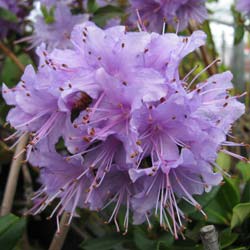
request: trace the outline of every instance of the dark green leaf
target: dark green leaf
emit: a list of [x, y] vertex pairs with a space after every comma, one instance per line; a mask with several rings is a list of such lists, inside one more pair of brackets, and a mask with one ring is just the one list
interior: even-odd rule
[[233, 208], [233, 214], [231, 222], [231, 229], [235, 228], [237, 226], [241, 225], [244, 221], [244, 220], [250, 216], [250, 203], [241, 203], [237, 205]]
[[[230, 178], [225, 178], [225, 184], [219, 188], [219, 190], [213, 198], [205, 208], [204, 206], [204, 210], [208, 218], [207, 218], [209, 223], [220, 224], [230, 225], [232, 214], [233, 207], [239, 203], [240, 201], [240, 194], [238, 186], [238, 180], [228, 179]], [[197, 212], [190, 215], [193, 219], [202, 220], [202, 216], [200, 212], [196, 211]]]
[[6, 21], [10, 22], [14, 22], [14, 23], [18, 22], [18, 20], [15, 14], [6, 9], [0, 7], [0, 18]]
[[[216, 195], [219, 190], [219, 187], [214, 187], [211, 192], [206, 193], [200, 196], [195, 196], [195, 200], [204, 208], [214, 199]], [[197, 209], [193, 206], [184, 201], [183, 200], [180, 204], [180, 207], [183, 212], [188, 215], [192, 214], [197, 212]]]
[[114, 235], [106, 236], [102, 238], [88, 240], [84, 242], [81, 244], [81, 248], [85, 250], [95, 250], [99, 249], [106, 250], [111, 250], [118, 246], [122, 244], [125, 239], [125, 238], [118, 234]]
[[241, 201], [242, 203], [249, 202], [250, 200], [250, 180], [247, 182], [246, 183], [242, 194]]
[[168, 248], [163, 249], [165, 250], [203, 250], [204, 248], [202, 246], [198, 245], [196, 246], [172, 246]]
[[94, 18], [93, 16], [93, 21], [98, 24], [98, 25], [102, 27], [106, 25], [106, 24], [109, 19], [122, 16], [124, 13], [122, 9], [118, 7], [112, 6], [106, 6], [102, 8], [99, 8], [95, 13]]
[[236, 166], [236, 167], [240, 172], [245, 183], [246, 182], [250, 180], [250, 165], [249, 163], [239, 162]]
[[223, 230], [220, 234], [219, 236], [221, 249], [223, 249], [229, 246], [230, 246], [238, 239], [239, 235], [235, 233], [232, 233], [231, 229], [227, 228], [228, 229]]
[[218, 224], [224, 224], [228, 225], [230, 224], [231, 212], [230, 214], [222, 208], [220, 203], [218, 201], [213, 201], [205, 210], [206, 215], [207, 213], [207, 220], [209, 223]]
[[[8, 87], [12, 87], [15, 86], [20, 79], [22, 73], [9, 57], [5, 59], [1, 72], [0, 73], [1, 84], [3, 81]], [[31, 63], [32, 62], [30, 58], [25, 54], [22, 54], [18, 56], [18, 58], [23, 65], [26, 65]]]
[[230, 250], [249, 250], [249, 248], [243, 247], [239, 247], [235, 248], [230, 248]]
[[9, 250], [13, 249], [21, 238], [25, 229], [26, 221], [24, 218], [19, 218], [11, 214], [0, 218], [0, 243], [1, 249], [8, 250]]
[[2, 235], [10, 226], [18, 221], [18, 217], [15, 216], [11, 214], [1, 217], [0, 218], [0, 235]]
[[216, 197], [216, 198], [221, 205], [225, 210], [226, 211], [231, 212], [234, 206], [238, 204], [240, 201], [240, 193], [237, 181], [239, 180], [235, 179], [226, 178], [224, 179], [225, 183], [220, 189]]
[[148, 250], [155, 249], [155, 242], [153, 240], [149, 240], [147, 237], [147, 236], [143, 230], [139, 227], [136, 227], [134, 230], [134, 241], [136, 245], [139, 250]]
[[174, 239], [172, 235], [169, 233], [167, 234], [162, 237], [157, 241], [156, 250], [159, 250], [166, 249], [171, 246], [172, 246], [173, 242], [174, 244]]
[[88, 0], [87, 6], [87, 10], [89, 13], [93, 13], [98, 9], [98, 5], [97, 5], [95, 0]]

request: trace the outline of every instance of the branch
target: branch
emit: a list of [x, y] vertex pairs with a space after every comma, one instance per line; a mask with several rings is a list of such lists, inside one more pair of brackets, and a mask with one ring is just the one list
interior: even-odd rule
[[[12, 207], [15, 194], [20, 170], [20, 166], [22, 165], [23, 155], [24, 154], [19, 154], [24, 148], [26, 146], [28, 139], [28, 134], [25, 134], [20, 140], [16, 147], [16, 149], [14, 153], [14, 156], [11, 163], [10, 170], [5, 190], [1, 208], [1, 214], [2, 216], [7, 214], [11, 212]], [[13, 61], [22, 72], [25, 70], [25, 67], [14, 54], [14, 52], [13, 54], [9, 48], [7, 48], [0, 40], [0, 48], [5, 54], [7, 56]], [[15, 156], [18, 155], [17, 159]]]
[[26, 145], [28, 138], [28, 134], [24, 134], [26, 135], [23, 135], [18, 144], [15, 151], [14, 156], [17, 155], [19, 156], [17, 158], [13, 157], [7, 182], [6, 186], [2, 203], [1, 212], [2, 216], [6, 215], [11, 212], [12, 207], [15, 194], [18, 180], [19, 173], [21, 168], [23, 158], [23, 154], [19, 154], [24, 148]]
[[62, 248], [68, 232], [69, 230], [69, 225], [67, 224], [70, 216], [69, 213], [65, 212], [64, 212], [60, 221], [60, 227], [59, 225], [60, 231], [61, 232], [56, 232], [50, 245], [49, 250], [61, 250], [61, 248]]
[[[212, 62], [213, 61], [210, 55], [207, 50], [206, 46], [201, 46], [200, 49], [202, 58], [206, 66], [210, 65]], [[214, 64], [210, 66], [207, 70], [210, 76], [211, 76], [217, 73], [217, 68], [216, 64]], [[189, 28], [188, 26], [190, 32], [193, 33], [196, 29], [197, 31], [197, 26], [195, 22], [191, 23], [190, 22]]]
[[13, 61], [22, 72], [25, 70], [25, 67], [14, 54], [15, 53], [11, 53], [13, 52], [1, 42], [0, 43], [0, 48], [5, 54], [7, 56]]
[[220, 249], [218, 241], [218, 234], [215, 229], [214, 225], [209, 225], [201, 228], [200, 233], [202, 241], [204, 248], [204, 250], [218, 250]]

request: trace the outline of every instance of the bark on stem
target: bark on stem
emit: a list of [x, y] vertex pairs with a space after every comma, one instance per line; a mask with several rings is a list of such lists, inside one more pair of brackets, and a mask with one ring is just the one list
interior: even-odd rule
[[213, 225], [209, 225], [201, 228], [200, 233], [203, 244], [204, 250], [219, 250], [218, 235], [214, 226]]
[[[28, 140], [28, 134], [25, 134], [20, 140], [16, 147], [10, 168], [9, 174], [5, 190], [0, 213], [2, 217], [3, 216], [6, 215], [11, 212], [12, 207], [15, 194], [17, 185], [18, 178], [22, 163], [23, 158], [23, 154], [20, 154], [15, 160], [14, 156], [19, 154], [19, 152], [23, 150], [23, 149], [26, 145]], [[13, 61], [22, 72], [25, 70], [25, 67], [14, 54], [13, 52], [0, 41], [0, 48], [5, 54], [7, 56]]]
[[14, 54], [15, 53], [12, 53], [10, 49], [7, 47], [1, 42], [0, 43], [0, 48], [6, 55], [7, 56], [13, 61], [22, 72], [25, 70], [25, 67]]
[[[18, 178], [22, 163], [23, 157], [24, 154], [20, 154], [17, 158], [13, 158], [12, 161], [10, 168], [9, 174], [5, 190], [1, 208], [1, 216], [8, 215], [11, 211], [15, 194], [17, 185]], [[28, 134], [25, 134], [20, 140], [17, 146], [15, 151], [14, 156], [19, 154], [23, 149], [26, 146], [28, 138]]]
[[[213, 61], [210, 55], [207, 50], [206, 46], [201, 46], [200, 49], [201, 55], [204, 62], [206, 66], [210, 65], [212, 62]], [[211, 76], [217, 73], [217, 68], [216, 64], [214, 64], [212, 65], [207, 70], [208, 74]], [[190, 23], [188, 28], [189, 28], [190, 33], [193, 33], [196, 29], [197, 31], [197, 26], [195, 22], [191, 22], [193, 23]]]
[[64, 212], [60, 221], [60, 232], [56, 232], [50, 245], [49, 250], [61, 250], [61, 248], [62, 248], [68, 232], [69, 230], [69, 225], [67, 223], [70, 217], [69, 213], [65, 212]]

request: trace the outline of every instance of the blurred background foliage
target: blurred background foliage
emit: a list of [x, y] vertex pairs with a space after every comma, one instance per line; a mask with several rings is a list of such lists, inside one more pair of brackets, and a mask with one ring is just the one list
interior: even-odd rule
[[[231, 178], [225, 176], [223, 185], [215, 188], [209, 193], [196, 198], [203, 207], [207, 215], [207, 219], [194, 208], [183, 202], [181, 206], [188, 216], [184, 233], [185, 239], [175, 241], [171, 235], [159, 227], [158, 218], [154, 218], [153, 229], [149, 230], [146, 225], [138, 226], [131, 226], [128, 234], [117, 233], [113, 225], [104, 223], [107, 218], [108, 211], [103, 211], [99, 214], [83, 210], [79, 211], [79, 218], [75, 218], [72, 224], [63, 249], [106, 250], [121, 250], [125, 249], [142, 250], [187, 250], [202, 249], [199, 233], [200, 228], [207, 224], [214, 224], [218, 229], [221, 249], [230, 250], [245, 250], [250, 249], [250, 164], [237, 161], [221, 153], [218, 159], [218, 163], [226, 172], [230, 173]], [[205, 22], [201, 27], [208, 35], [206, 50], [210, 58], [220, 57], [223, 61], [218, 66], [217, 71], [221, 72], [230, 69], [235, 73], [234, 83], [236, 93], [241, 93], [250, 89], [250, 46], [249, 23], [243, 19], [242, 15], [235, 10], [231, 1], [221, 1], [210, 0], [208, 6], [211, 20]], [[18, 184], [14, 202], [13, 213], [0, 218], [0, 248], [4, 250], [18, 249], [33, 250], [47, 249], [56, 229], [55, 219], [47, 220], [46, 217], [51, 213], [50, 209], [37, 216], [22, 216], [31, 206], [30, 199], [33, 191], [39, 187], [37, 170], [24, 163], [18, 180]], [[0, 194], [0, 200], [2, 199], [5, 186], [13, 153], [9, 148], [10, 144], [2, 140], [13, 132], [5, 123], [5, 118], [9, 108], [0, 97]], [[120, 7], [108, 6], [99, 9], [93, 0], [88, 0], [87, 11], [92, 14], [92, 20], [101, 26], [105, 26], [106, 22], [113, 17], [125, 18], [123, 8], [127, 1], [121, 1]], [[27, 51], [25, 43], [16, 45], [15, 41], [20, 38], [20, 34], [13, 32], [2, 41], [18, 59], [24, 65], [32, 64], [36, 65], [34, 50]], [[4, 82], [10, 87], [15, 85], [19, 80], [22, 72], [10, 58], [0, 51], [0, 82]], [[250, 100], [249, 92], [243, 100], [246, 104], [246, 113], [237, 123], [234, 127], [234, 134], [241, 141], [250, 144], [250, 114], [249, 110]], [[194, 76], [205, 67], [204, 56], [198, 51], [185, 59], [180, 70], [184, 77], [196, 64], [200, 65], [193, 74]], [[0, 17], [16, 23], [16, 18], [13, 13], [0, 9]], [[42, 12], [46, 21], [49, 23], [54, 14], [43, 7]], [[226, 21], [218, 18], [217, 14], [221, 11], [226, 2]], [[240, 148], [242, 155], [249, 157], [250, 153], [249, 148]], [[26, 29], [23, 34], [28, 35], [32, 33], [32, 29]], [[205, 79], [209, 73], [205, 73], [200, 77]], [[120, 223], [125, 215], [120, 213]], [[186, 30], [182, 34], [189, 34], [191, 30]], [[77, 13], [78, 8], [71, 10]], [[222, 34], [219, 40], [217, 34]], [[30, 21], [26, 20], [28, 26]]]

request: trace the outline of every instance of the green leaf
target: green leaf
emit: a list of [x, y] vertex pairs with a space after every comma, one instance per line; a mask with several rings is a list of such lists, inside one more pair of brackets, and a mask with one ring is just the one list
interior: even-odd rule
[[221, 207], [219, 202], [218, 201], [214, 201], [205, 209], [205, 213], [207, 214], [207, 222], [215, 224], [222, 224], [229, 225], [230, 223], [231, 214], [229, 214]]
[[233, 208], [240, 202], [240, 192], [238, 188], [237, 183], [238, 180], [228, 179], [230, 178], [224, 178], [225, 184], [221, 187], [214, 200], [210, 203], [208, 207], [204, 209], [208, 217], [208, 221], [212, 223], [221, 224], [226, 224], [226, 225], [230, 224], [230, 222], [232, 215]]
[[231, 229], [230, 228], [226, 228], [228, 229], [223, 230], [220, 234], [219, 236], [221, 249], [223, 249], [230, 246], [238, 239], [239, 235], [235, 233], [232, 233]]
[[[230, 225], [230, 223], [232, 215], [233, 208], [240, 202], [240, 192], [238, 186], [238, 181], [237, 179], [233, 180], [234, 179], [225, 178], [225, 184], [219, 188], [219, 190], [213, 198], [205, 208], [203, 209], [206, 214], [208, 218], [207, 217], [209, 223], [218, 224]], [[200, 212], [196, 211], [196, 213], [191, 214], [190, 217], [199, 220], [203, 219], [202, 218], [202, 216]]]
[[122, 244], [125, 238], [118, 234], [116, 234], [114, 235], [107, 236], [100, 238], [96, 239], [92, 239], [85, 241], [81, 244], [81, 248], [85, 250], [95, 250], [99, 249], [106, 250], [111, 250], [118, 246]]
[[250, 202], [250, 180], [246, 182], [242, 195], [241, 200], [242, 203], [249, 202]]
[[89, 13], [93, 13], [98, 9], [98, 5], [97, 5], [95, 0], [88, 0], [87, 6], [87, 10]]
[[202, 250], [204, 249], [203, 246], [197, 245], [195, 246], [171, 246], [170, 248], [166, 248], [163, 250]]
[[17, 23], [18, 21], [18, 20], [15, 14], [8, 10], [0, 7], [0, 18], [6, 21], [11, 22]]
[[10, 226], [18, 221], [18, 217], [15, 216], [11, 214], [1, 217], [0, 218], [0, 235], [2, 235]]
[[42, 5], [41, 7], [41, 11], [44, 17], [45, 22], [48, 24], [54, 23], [55, 21], [54, 16], [54, 12], [55, 8], [53, 7], [49, 9], [49, 12], [48, 9], [45, 7], [47, 6]]
[[231, 157], [228, 155], [221, 152], [218, 154], [217, 163], [220, 167], [221, 165], [221, 167], [223, 170], [228, 171], [230, 169], [231, 163]]
[[9, 250], [13, 249], [21, 238], [25, 229], [26, 221], [24, 218], [19, 218], [14, 215], [10, 214], [0, 218], [0, 243], [1, 249], [8, 250]]
[[[12, 87], [15, 86], [20, 79], [21, 75], [23, 74], [13, 62], [10, 58], [7, 57], [4, 61], [3, 66], [0, 72], [0, 78], [1, 80], [0, 85], [3, 81], [8, 87]], [[32, 62], [28, 55], [24, 54], [22, 54], [17, 56], [20, 61], [23, 65], [31, 64]]]
[[136, 245], [139, 250], [148, 250], [155, 249], [155, 242], [152, 240], [150, 240], [148, 239], [146, 234], [141, 228], [137, 227], [134, 230], [134, 241]]
[[234, 37], [234, 44], [236, 45], [241, 42], [244, 36], [245, 31], [244, 26], [244, 20], [242, 18], [240, 13], [236, 11], [236, 10], [232, 5], [231, 9], [234, 18], [235, 24], [236, 28], [235, 26]]
[[169, 233], [168, 234], [164, 234], [164, 236], [162, 237], [157, 241], [156, 250], [168, 249], [168, 247], [172, 246], [174, 242], [174, 240], [173, 236]]
[[[200, 196], [196, 196], [194, 197], [197, 202], [204, 208], [214, 199], [217, 194], [219, 190], [219, 187], [214, 187], [211, 192], [206, 193]], [[184, 201], [180, 202], [180, 207], [183, 212], [188, 215], [192, 214], [197, 212], [197, 209], [195, 207]]]
[[221, 205], [225, 210], [225, 211], [232, 212], [233, 207], [239, 203], [240, 201], [240, 192], [238, 186], [238, 180], [236, 179], [224, 178], [225, 183], [220, 189], [216, 198]]
[[107, 21], [112, 18], [119, 17], [121, 17], [124, 13], [122, 9], [118, 7], [114, 6], [111, 6], [109, 5], [98, 9], [95, 13], [94, 18], [93, 16], [93, 21], [98, 25], [102, 27], [106, 25]]
[[236, 167], [240, 172], [245, 183], [246, 182], [250, 180], [250, 165], [249, 163], [239, 162], [236, 166]]
[[231, 248], [230, 250], [250, 250], [248, 248], [244, 247], [239, 247], [235, 248]]
[[233, 214], [231, 222], [231, 229], [235, 228], [237, 226], [241, 225], [244, 221], [246, 219], [250, 216], [250, 203], [241, 203], [237, 205], [233, 208]]

